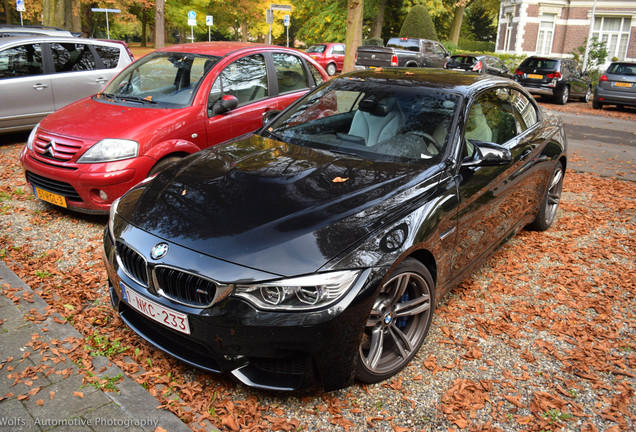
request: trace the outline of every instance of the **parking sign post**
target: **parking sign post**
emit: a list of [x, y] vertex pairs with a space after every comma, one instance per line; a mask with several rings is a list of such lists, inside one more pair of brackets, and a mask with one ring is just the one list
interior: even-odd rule
[[196, 13], [193, 11], [189, 11], [187, 15], [188, 17], [188, 24], [191, 28], [191, 42], [194, 43], [194, 39], [193, 30], [197, 23], [196, 22]]
[[290, 21], [290, 17], [289, 15], [285, 15], [284, 18], [284, 24], [286, 28], [286, 32], [287, 40], [286, 46], [289, 47], [289, 31]]
[[24, 0], [16, 0], [16, 9], [20, 14], [21, 27], [22, 25], [23, 27], [23, 19], [22, 12], [26, 11]]
[[206, 18], [206, 24], [208, 27], [208, 40], [210, 43], [211, 39], [211, 26], [213, 26], [213, 16], [207, 15]]

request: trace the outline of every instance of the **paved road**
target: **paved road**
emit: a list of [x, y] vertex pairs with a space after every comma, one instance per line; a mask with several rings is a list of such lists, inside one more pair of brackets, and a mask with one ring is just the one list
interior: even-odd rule
[[620, 178], [625, 180], [636, 181], [636, 118], [630, 120], [621, 120], [600, 116], [574, 114], [559, 112], [566, 125], [566, 131], [570, 148], [570, 161], [569, 168], [578, 171], [589, 172], [603, 176]]

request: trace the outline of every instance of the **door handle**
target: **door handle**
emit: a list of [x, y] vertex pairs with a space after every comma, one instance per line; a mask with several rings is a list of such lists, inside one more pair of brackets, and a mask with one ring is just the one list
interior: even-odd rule
[[96, 77], [96, 82], [100, 84], [102, 84], [106, 82], [106, 79], [102, 77], [98, 77], [97, 79]]
[[45, 84], [39, 83], [37, 83], [33, 85], [33, 87], [34, 89], [40, 91], [38, 90], [42, 90], [49, 87]]
[[523, 159], [524, 159], [530, 155], [532, 151], [531, 149], [529, 149], [525, 150], [521, 155], [520, 158]]

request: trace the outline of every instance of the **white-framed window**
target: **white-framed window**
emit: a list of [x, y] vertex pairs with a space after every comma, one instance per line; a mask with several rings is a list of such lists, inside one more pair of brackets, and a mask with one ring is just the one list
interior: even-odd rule
[[555, 23], [556, 19], [556, 14], [542, 14], [538, 32], [537, 41], [536, 53], [539, 55], [548, 55], [551, 53], [551, 49], [553, 41]]
[[510, 52], [510, 43], [512, 35], [513, 14], [511, 13], [506, 13], [506, 28], [505, 33], [504, 48], [504, 52]]
[[627, 52], [632, 23], [632, 17], [596, 16], [595, 18], [592, 36], [597, 38], [600, 42], [605, 42], [608, 53], [608, 59], [616, 57], [620, 60], [625, 59]]

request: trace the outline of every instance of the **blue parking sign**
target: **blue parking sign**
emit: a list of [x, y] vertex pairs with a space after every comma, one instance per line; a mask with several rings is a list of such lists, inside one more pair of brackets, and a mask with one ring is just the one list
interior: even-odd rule
[[19, 12], [26, 12], [24, 0], [16, 0], [16, 10]]
[[192, 19], [192, 20], [196, 19], [196, 13], [193, 11], [189, 11], [188, 14], [188, 19]]

